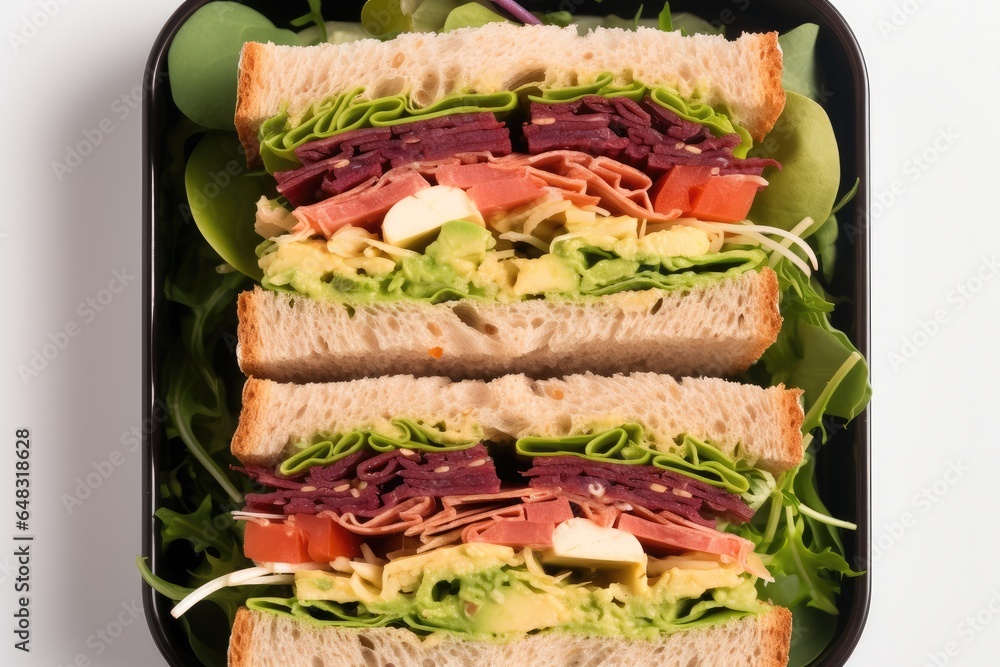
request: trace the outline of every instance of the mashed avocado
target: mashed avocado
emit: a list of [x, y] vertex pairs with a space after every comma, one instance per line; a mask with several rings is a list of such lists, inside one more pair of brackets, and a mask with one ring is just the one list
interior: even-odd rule
[[303, 571], [296, 575], [296, 597], [288, 599], [265, 598], [248, 601], [250, 608], [288, 615], [322, 624], [354, 626], [383, 625], [406, 627], [421, 633], [442, 632], [478, 639], [502, 639], [533, 631], [554, 630], [578, 634], [649, 638], [684, 627], [706, 624], [762, 610], [754, 585], [754, 578], [742, 572], [736, 564], [692, 567], [674, 566], [655, 577], [600, 586], [588, 582], [588, 570], [570, 573], [542, 569], [534, 553], [490, 544], [465, 544], [394, 560], [383, 567], [365, 563], [340, 564], [339, 572]]
[[763, 250], [738, 247], [710, 253], [703, 232], [681, 228], [651, 233], [640, 239], [635, 234], [611, 236], [593, 228], [555, 238], [549, 253], [536, 257], [515, 257], [511, 250], [496, 251], [497, 242], [488, 229], [466, 221], [445, 222], [436, 238], [422, 253], [404, 252], [389, 256], [374, 244], [346, 257], [328, 249], [336, 240], [291, 240], [271, 244], [262, 251], [260, 263], [264, 273], [262, 284], [267, 288], [301, 294], [314, 299], [347, 302], [414, 300], [436, 303], [464, 298], [484, 298], [507, 302], [540, 296], [576, 298], [647, 289], [686, 289], [760, 268], [767, 258]]

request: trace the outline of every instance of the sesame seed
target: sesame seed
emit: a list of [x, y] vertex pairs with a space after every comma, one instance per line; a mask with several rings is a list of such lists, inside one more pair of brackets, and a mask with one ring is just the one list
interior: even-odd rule
[[357, 489], [351, 489], [350, 494], [351, 492], [352, 497], [357, 498], [360, 496], [360, 491]]
[[479, 459], [472, 462], [467, 466], [470, 467], [476, 467], [484, 465], [486, 463], [486, 459]]
[[672, 490], [673, 494], [680, 497], [689, 498], [693, 497], [691, 493], [682, 489], [676, 489], [676, 488]]
[[315, 486], [305, 486], [301, 488], [301, 491], [305, 492], [309, 492], [317, 490]]
[[650, 484], [650, 490], [660, 493], [666, 492], [666, 486], [656, 483]]
[[347, 159], [342, 159], [333, 164], [332, 167], [335, 169], [339, 169], [348, 166], [351, 162]]
[[541, 118], [536, 118], [532, 120], [532, 124], [537, 125], [550, 125], [555, 123], [556, 119], [552, 117], [543, 117]]
[[334, 492], [341, 492], [346, 491], [350, 488], [350, 484], [344, 484], [334, 488]]
[[699, 148], [695, 146], [691, 145], [687, 145], [684, 149], [689, 152], [695, 154], [701, 154], [702, 150]]
[[435, 474], [436, 473], [445, 473], [449, 471], [451, 467], [447, 466], [441, 466], [439, 467], [434, 469]]

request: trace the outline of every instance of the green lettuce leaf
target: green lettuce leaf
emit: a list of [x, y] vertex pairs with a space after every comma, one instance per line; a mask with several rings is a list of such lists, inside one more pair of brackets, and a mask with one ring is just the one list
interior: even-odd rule
[[450, 95], [428, 107], [418, 107], [404, 94], [368, 100], [364, 98], [364, 90], [359, 88], [316, 103], [294, 124], [285, 110], [263, 122], [259, 130], [260, 151], [266, 170], [271, 173], [297, 168], [301, 164], [294, 152], [301, 145], [349, 131], [369, 127], [381, 127], [463, 113], [491, 112], [503, 119], [522, 106], [521, 99], [550, 103], [574, 101], [588, 95], [625, 96], [637, 101], [647, 94], [657, 103], [673, 111], [683, 118], [706, 127], [717, 136], [738, 133], [742, 143], [733, 150], [735, 156], [745, 157], [753, 144], [747, 130], [732, 122], [725, 112], [696, 100], [688, 100], [665, 87], [649, 88], [638, 82], [624, 86], [614, 84], [611, 73], [602, 73], [591, 83], [571, 87], [541, 91], [531, 85], [518, 90], [484, 94], [462, 92]]
[[399, 430], [395, 435], [371, 430], [357, 430], [342, 434], [319, 434], [307, 441], [293, 446], [301, 449], [280, 464], [278, 470], [282, 475], [293, 476], [304, 472], [315, 466], [326, 466], [363, 449], [385, 452], [397, 449], [410, 449], [431, 452], [440, 452], [467, 449], [482, 441], [481, 430], [474, 438], [464, 438], [448, 432], [446, 428], [424, 424], [420, 421], [400, 418], [390, 422]]
[[294, 152], [295, 148], [307, 143], [352, 130], [368, 127], [380, 127], [462, 113], [491, 112], [503, 117], [517, 107], [517, 96], [507, 91], [489, 94], [459, 94], [450, 96], [428, 107], [415, 107], [405, 94], [368, 100], [362, 98], [363, 90], [359, 88], [313, 105], [298, 123], [292, 125], [286, 112], [282, 112], [264, 122], [259, 129], [260, 151], [266, 170], [271, 173], [296, 168], [301, 164]]
[[728, 456], [712, 443], [690, 435], [679, 436], [673, 443], [654, 445], [646, 441], [642, 425], [633, 423], [595, 433], [570, 436], [536, 436], [520, 438], [515, 442], [515, 451], [526, 456], [573, 456], [596, 462], [630, 465], [650, 465], [677, 473], [739, 495], [748, 494], [754, 487], [754, 495], [758, 494], [760, 483], [773, 488], [773, 481], [768, 474], [755, 469], [738, 458]]

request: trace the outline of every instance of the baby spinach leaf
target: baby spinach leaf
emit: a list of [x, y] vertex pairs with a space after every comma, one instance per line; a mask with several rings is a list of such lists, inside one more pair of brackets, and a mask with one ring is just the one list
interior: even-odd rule
[[255, 10], [235, 2], [209, 2], [196, 11], [178, 31], [168, 52], [168, 63], [171, 90], [175, 104], [187, 116], [204, 127], [223, 130], [233, 130], [237, 85], [237, 66], [243, 44], [248, 41], [271, 42], [286, 45], [297, 45], [301, 43], [294, 32], [276, 28], [272, 22]]
[[368, 34], [379, 39], [390, 39], [402, 33], [413, 30], [412, 12], [403, 12], [400, 0], [367, 0], [361, 11], [361, 23]]
[[189, 159], [185, 173], [185, 186], [191, 213], [199, 230], [223, 260], [247, 276], [259, 280], [263, 275], [258, 265], [255, 250], [260, 241], [253, 227], [257, 200], [269, 191], [271, 180], [264, 171], [252, 172], [247, 170], [245, 154], [234, 133], [212, 132], [203, 137]]
[[816, 43], [819, 32], [819, 26], [811, 23], [805, 23], [778, 37], [783, 59], [783, 71], [782, 84], [786, 91], [792, 91], [818, 101], [820, 96], [821, 82], [815, 58]]
[[784, 109], [775, 126], [765, 139], [750, 150], [751, 157], [770, 157], [782, 164], [781, 169], [768, 168], [763, 175], [771, 184], [756, 196], [749, 218], [757, 223], [791, 230], [805, 218], [810, 217], [815, 224], [802, 235], [807, 236], [816, 230], [831, 214], [840, 183], [840, 161], [837, 140], [827, 114], [817, 103], [802, 95], [788, 91]]
[[475, 2], [469, 2], [456, 8], [449, 13], [441, 31], [445, 32], [466, 27], [481, 27], [490, 23], [509, 22], [504, 17]]

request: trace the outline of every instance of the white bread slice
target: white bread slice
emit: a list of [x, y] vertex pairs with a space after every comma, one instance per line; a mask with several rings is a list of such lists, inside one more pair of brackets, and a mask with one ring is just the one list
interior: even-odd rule
[[335, 433], [384, 425], [394, 418], [419, 419], [431, 424], [443, 422], [451, 429], [474, 423], [483, 429], [485, 439], [503, 442], [531, 435], [563, 436], [638, 421], [655, 442], [668, 443], [683, 432], [713, 441], [728, 454], [738, 452], [751, 463], [775, 473], [797, 466], [802, 457], [800, 389], [764, 388], [713, 378], [674, 378], [649, 372], [608, 377], [586, 374], [547, 380], [532, 380], [522, 375], [505, 376], [489, 382], [470, 380], [455, 382], [438, 377], [391, 376], [338, 383], [296, 385], [249, 379], [243, 388], [243, 407], [232, 443], [232, 453], [245, 464], [274, 467], [290, 453], [290, 445], [321, 432]]
[[442, 375], [454, 378], [487, 378], [513, 372], [539, 377], [588, 371], [609, 374], [625, 369], [684, 375], [732, 376], [747, 369], [777, 337], [782, 322], [778, 309], [778, 282], [773, 270], [766, 269], [690, 290], [625, 292], [594, 299], [567, 301], [540, 299], [506, 304], [469, 300], [432, 305], [420, 303], [390, 303], [352, 306], [288, 296], [257, 288], [239, 295], [238, 358], [241, 370], [250, 376], [288, 382], [331, 381], [386, 374]]
[[546, 667], [692, 667], [779, 667], [787, 665], [793, 616], [786, 608], [773, 607], [765, 612], [713, 626], [668, 634], [651, 641], [570, 635], [550, 632], [527, 636], [517, 641], [506, 643], [444, 639], [439, 642], [424, 642], [409, 630], [392, 628], [350, 629], [318, 626], [273, 614], [240, 608], [237, 613], [229, 647], [229, 667], [288, 667], [301, 665], [347, 667], [490, 667], [523, 666]]
[[278, 113], [286, 102], [291, 121], [296, 124], [313, 103], [363, 86], [365, 100], [406, 92], [417, 107], [426, 107], [451, 94], [462, 92], [489, 93], [513, 89], [532, 82], [548, 88], [591, 83], [603, 72], [613, 72], [619, 85], [633, 82], [671, 87], [687, 98], [694, 96], [711, 106], [725, 104], [733, 119], [746, 127], [754, 138], [761, 141], [780, 115], [785, 97], [781, 84], [782, 59], [776, 33], [743, 34], [733, 42], [721, 36], [690, 35], [644, 28], [633, 31], [599, 28], [581, 37], [574, 27], [529, 26], [495, 23], [479, 28], [466, 28], [442, 34], [408, 33], [386, 42], [370, 39], [343, 44], [293, 47], [247, 42], [241, 54], [235, 124], [251, 164], [259, 157], [258, 130], [263, 122]]

